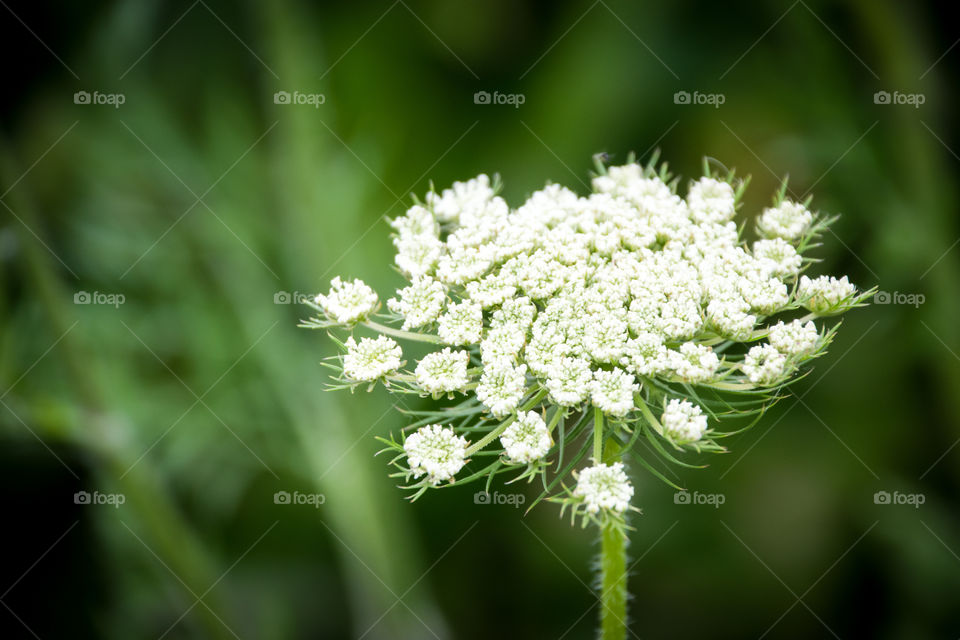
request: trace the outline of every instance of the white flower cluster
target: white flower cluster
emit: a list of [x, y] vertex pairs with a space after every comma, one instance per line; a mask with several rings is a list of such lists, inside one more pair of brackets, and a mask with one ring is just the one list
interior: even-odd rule
[[375, 339], [362, 338], [358, 344], [351, 335], [346, 341], [347, 352], [344, 357], [343, 363], [344, 373], [347, 378], [357, 381], [373, 381], [396, 372], [401, 365], [402, 349], [394, 340], [385, 336], [379, 336]]
[[416, 381], [425, 392], [431, 394], [440, 394], [461, 391], [468, 383], [467, 369], [469, 360], [469, 353], [465, 351], [453, 351], [448, 347], [441, 351], [428, 354], [418, 364], [415, 371]]
[[600, 463], [591, 467], [585, 468], [579, 472], [577, 485], [573, 492], [574, 496], [583, 500], [587, 513], [596, 514], [603, 508], [619, 514], [624, 512], [629, 506], [629, 502], [633, 495], [634, 490], [624, 470], [622, 463], [615, 463], [611, 465]]
[[325, 313], [339, 324], [353, 324], [364, 318], [375, 311], [379, 303], [377, 295], [373, 289], [358, 279], [351, 282], [343, 282], [339, 276], [332, 279], [330, 292], [325, 296], [319, 293], [314, 301], [323, 308]]
[[452, 429], [433, 424], [425, 426], [407, 437], [403, 445], [411, 472], [418, 477], [426, 474], [428, 482], [435, 485], [442, 481], [451, 479], [465, 464], [465, 453], [468, 443], [465, 438], [456, 435]]
[[674, 398], [669, 401], [662, 415], [661, 420], [664, 431], [675, 443], [680, 444], [695, 442], [701, 439], [707, 428], [707, 418], [702, 412], [701, 408], [687, 401]]
[[806, 276], [801, 276], [799, 284], [799, 297], [805, 301], [804, 306], [814, 313], [824, 315], [845, 310], [845, 305], [857, 292], [856, 287], [849, 282], [846, 275], [839, 279], [829, 276], [821, 276], [812, 280]]
[[757, 222], [757, 229], [764, 236], [770, 238], [780, 238], [792, 242], [799, 241], [810, 227], [813, 221], [813, 217], [803, 204], [788, 201], [784, 201], [777, 207], [765, 209]]
[[[553, 183], [535, 192], [515, 210], [496, 194], [496, 183], [483, 175], [426, 197], [393, 222], [396, 265], [409, 281], [387, 301], [387, 327], [368, 318], [380, 306], [376, 294], [362, 282], [334, 280], [329, 294], [316, 296], [329, 324], [356, 325], [441, 347], [419, 359], [412, 372], [400, 371], [402, 352], [391, 337], [347, 339], [343, 367], [348, 382], [395, 381], [407, 391], [436, 397], [469, 394], [460, 415], [504, 421], [483, 443], [499, 438], [507, 461], [521, 465], [543, 459], [554, 445], [540, 408], [554, 406], [566, 416], [572, 408], [588, 416], [590, 404], [616, 425], [650, 417], [646, 404], [663, 399], [662, 433], [677, 446], [713, 447], [705, 409], [679, 397], [683, 385], [707, 385], [716, 390], [749, 390], [778, 386], [829, 342], [810, 318], [842, 313], [864, 299], [846, 277], [809, 277], [802, 272], [813, 262], [802, 254], [827, 224], [801, 203], [779, 198], [756, 219], [757, 239], [749, 244], [735, 220], [744, 183], [710, 175], [689, 184], [685, 196], [677, 192], [678, 182], [634, 163], [604, 169], [592, 180], [593, 192], [584, 196]], [[411, 472], [433, 484], [450, 478], [463, 466], [466, 441], [450, 429], [431, 424], [408, 437], [403, 445]], [[581, 470], [575, 493], [590, 513], [624, 511], [633, 492], [621, 464], [605, 465], [594, 459], [594, 466]], [[777, 317], [803, 307], [811, 313], [799, 321]]]
[[771, 385], [781, 378], [787, 371], [787, 357], [770, 344], [753, 346], [748, 352], [743, 364], [743, 369], [752, 383], [762, 385]]
[[813, 322], [804, 323], [798, 320], [788, 323], [780, 322], [770, 328], [768, 339], [771, 345], [782, 353], [792, 356], [801, 356], [808, 355], [814, 352], [817, 346], [820, 336]]
[[521, 464], [533, 462], [542, 458], [546, 455], [552, 443], [549, 432], [545, 423], [541, 416], [534, 411], [518, 414], [516, 421], [508, 427], [500, 437], [500, 441], [509, 459], [514, 462]]

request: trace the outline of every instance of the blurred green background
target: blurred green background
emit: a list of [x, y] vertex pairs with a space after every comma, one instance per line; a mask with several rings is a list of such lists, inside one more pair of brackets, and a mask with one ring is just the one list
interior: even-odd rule
[[[635, 637], [954, 638], [960, 635], [960, 322], [960, 228], [958, 224], [957, 25], [928, 5], [887, 0], [704, 3], [387, 1], [383, 3], [229, 2], [218, 0], [32, 3], [4, 0], [0, 13], [7, 52], [0, 146], [0, 467], [5, 539], [0, 572], [0, 636], [7, 638], [590, 638], [595, 631], [594, 535], [558, 519], [557, 508], [475, 504], [471, 489], [434, 492], [412, 505], [403, 501], [373, 440], [404, 425], [387, 394], [324, 393], [326, 336], [294, 327], [307, 311], [290, 300], [326, 288], [334, 274], [363, 278], [384, 294], [397, 287], [385, 217], [402, 213], [410, 195], [484, 172], [501, 174], [511, 204], [553, 179], [584, 193], [594, 152], [607, 152], [615, 162], [659, 148], [677, 173], [695, 176], [704, 155], [754, 176], [746, 208], [758, 212], [786, 173], [795, 196], [815, 192], [814, 206], [843, 216], [818, 252], [824, 270], [899, 296], [849, 315], [831, 352], [757, 428], [730, 441], [732, 452], [675, 479], [692, 490], [725, 496], [721, 507], [674, 504], [672, 489], [638, 469], [630, 612]], [[476, 104], [477, 91], [524, 95], [523, 105]], [[723, 95], [723, 105], [677, 104], [680, 92]], [[279, 91], [324, 96], [323, 104], [276, 104]], [[324, 496], [319, 506], [274, 503], [282, 492]], [[924, 496], [920, 506], [875, 503], [881, 493]], [[76, 504], [81, 490], [97, 500], [124, 504]], [[896, 104], [912, 93], [923, 95], [923, 105]], [[923, 304], [900, 304], [910, 294], [923, 294]]]

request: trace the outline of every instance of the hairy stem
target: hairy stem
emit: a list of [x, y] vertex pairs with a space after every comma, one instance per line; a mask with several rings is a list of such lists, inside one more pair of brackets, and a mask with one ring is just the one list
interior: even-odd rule
[[546, 390], [542, 390], [536, 394], [526, 403], [518, 409], [517, 413], [511, 416], [475, 443], [466, 449], [465, 453], [466, 457], [484, 448], [505, 431], [517, 418], [517, 414], [527, 411], [531, 409], [544, 398], [547, 393]]
[[608, 524], [601, 532], [601, 560], [600, 565], [601, 579], [600, 640], [625, 640], [627, 631], [626, 622], [627, 581], [626, 576], [626, 536], [621, 528]]
[[[603, 528], [601, 534], [600, 583], [600, 640], [625, 640], [627, 633], [627, 604], [626, 547], [628, 541], [623, 527], [613, 523], [608, 523]], [[621, 460], [622, 454], [621, 448], [614, 439], [610, 439], [603, 450], [603, 463], [612, 464]]]

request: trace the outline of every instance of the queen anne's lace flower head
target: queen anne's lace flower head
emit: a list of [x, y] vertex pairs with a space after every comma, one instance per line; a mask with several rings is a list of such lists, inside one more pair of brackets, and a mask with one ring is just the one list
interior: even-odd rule
[[376, 293], [361, 280], [344, 281], [338, 276], [331, 281], [331, 289], [327, 295], [318, 294], [315, 299], [316, 303], [321, 306], [330, 319], [340, 324], [352, 324], [364, 318], [375, 311], [379, 303]]
[[509, 459], [513, 462], [520, 464], [530, 463], [543, 458], [549, 450], [552, 443], [548, 429], [542, 417], [534, 411], [519, 413], [515, 422], [510, 425], [499, 438]]
[[[584, 457], [592, 450], [593, 465], [579, 472], [576, 490], [559, 499], [589, 520], [624, 513], [633, 491], [621, 464], [602, 464], [609, 440], [653, 426], [647, 434], [688, 451], [718, 451], [722, 422], [748, 415], [782, 391], [785, 381], [829, 344], [834, 329], [814, 325], [809, 318], [841, 313], [861, 304], [873, 292], [859, 293], [846, 277], [800, 275], [818, 262], [807, 254], [831, 222], [800, 203], [783, 199], [784, 191], [756, 218], [756, 237], [737, 216], [745, 181], [712, 173], [689, 183], [684, 197], [676, 191], [680, 181], [661, 168], [630, 163], [617, 167], [598, 166], [592, 193], [583, 195], [550, 183], [513, 209], [498, 195], [499, 181], [483, 175], [431, 193], [391, 223], [396, 266], [408, 282], [387, 300], [388, 313], [372, 318], [379, 306], [377, 295], [362, 282], [334, 280], [329, 294], [318, 296], [314, 306], [322, 315], [304, 324], [317, 328], [363, 325], [381, 337], [346, 340], [341, 387], [384, 380], [391, 392], [447, 397], [443, 406], [411, 412], [420, 416], [417, 424], [432, 423], [401, 442], [389, 441], [402, 475], [423, 478], [410, 486], [420, 492], [455, 475], [468, 454], [496, 455], [489, 470], [520, 466], [527, 479], [549, 472], [543, 460], [557, 436], [559, 450]], [[397, 339], [420, 341], [435, 349], [406, 371]], [[459, 434], [479, 435], [474, 448]], [[650, 413], [651, 406], [665, 407], [659, 418]], [[735, 403], [722, 397], [728, 392], [738, 393]], [[801, 306], [813, 313], [798, 320]]]
[[355, 381], [373, 381], [396, 372], [401, 365], [402, 349], [393, 339], [385, 336], [379, 336], [375, 339], [362, 338], [358, 344], [351, 335], [345, 343], [347, 350], [343, 361], [344, 375], [348, 378]]
[[707, 418], [703, 413], [700, 407], [693, 404], [688, 401], [674, 398], [668, 402], [661, 417], [661, 424], [666, 434], [677, 444], [682, 444], [699, 441], [707, 430]]
[[441, 351], [426, 355], [418, 364], [415, 370], [416, 382], [426, 392], [432, 394], [450, 393], [462, 390], [469, 383], [468, 372], [469, 352], [460, 350], [453, 351], [448, 347]]
[[428, 482], [434, 485], [446, 480], [450, 480], [465, 465], [465, 452], [469, 443], [464, 437], [456, 435], [452, 428], [444, 428], [437, 424], [425, 426], [407, 437], [403, 445], [410, 471], [416, 478], [426, 474]]
[[618, 462], [611, 465], [601, 463], [581, 470], [577, 479], [577, 485], [573, 492], [573, 496], [583, 499], [587, 513], [596, 514], [603, 508], [618, 514], [623, 513], [629, 506], [629, 502], [633, 495], [634, 490], [624, 470], [623, 464]]

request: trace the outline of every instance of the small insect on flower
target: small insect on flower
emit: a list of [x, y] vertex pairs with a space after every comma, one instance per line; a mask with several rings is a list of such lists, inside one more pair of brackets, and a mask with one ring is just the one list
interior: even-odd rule
[[415, 478], [426, 474], [428, 482], [434, 485], [452, 478], [465, 465], [465, 452], [469, 444], [464, 437], [456, 435], [452, 428], [445, 428], [438, 424], [423, 426], [416, 432], [407, 437], [403, 445], [409, 468]]

